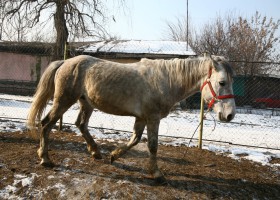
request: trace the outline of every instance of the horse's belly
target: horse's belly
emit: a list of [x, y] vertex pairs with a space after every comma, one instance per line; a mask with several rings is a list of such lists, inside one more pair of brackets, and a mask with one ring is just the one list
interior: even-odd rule
[[139, 102], [132, 103], [128, 100], [121, 101], [117, 99], [111, 99], [93, 98], [91, 97], [90, 99], [93, 106], [99, 110], [109, 114], [119, 115], [126, 116], [135, 116], [139, 117], [141, 116], [141, 112], [139, 108]]

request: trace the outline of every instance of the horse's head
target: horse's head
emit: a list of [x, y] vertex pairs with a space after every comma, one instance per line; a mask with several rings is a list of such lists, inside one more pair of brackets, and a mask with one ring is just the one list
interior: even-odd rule
[[234, 99], [232, 86], [233, 82], [233, 71], [230, 65], [225, 58], [218, 56], [213, 56], [206, 60], [209, 60], [205, 64], [209, 64], [208, 72], [206, 80], [203, 83], [201, 87], [202, 96], [207, 103], [208, 101], [208, 107], [209, 109], [213, 107], [214, 112], [217, 113], [217, 116], [220, 121], [229, 122], [234, 118], [235, 114], [235, 103]]

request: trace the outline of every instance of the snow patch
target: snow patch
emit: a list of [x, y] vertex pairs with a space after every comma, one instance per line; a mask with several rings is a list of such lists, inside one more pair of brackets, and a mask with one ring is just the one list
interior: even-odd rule
[[24, 199], [16, 196], [17, 191], [21, 189], [23, 187], [28, 187], [32, 186], [34, 181], [35, 177], [39, 177], [40, 176], [35, 173], [30, 173], [31, 176], [29, 177], [25, 175], [17, 174], [14, 175], [14, 181], [12, 185], [9, 185], [4, 188], [1, 190], [0, 191], [0, 199]]

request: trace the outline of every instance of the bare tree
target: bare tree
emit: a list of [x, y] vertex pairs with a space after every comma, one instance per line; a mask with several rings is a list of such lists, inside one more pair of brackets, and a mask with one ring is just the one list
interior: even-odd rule
[[5, 2], [1, 1], [0, 2], [0, 40], [4, 39], [1, 37], [3, 37], [4, 23], [4, 19], [5, 13], [4, 15], [5, 7]]
[[23, 42], [27, 40], [27, 35], [29, 34], [30, 30], [29, 26], [30, 26], [29, 22], [30, 21], [26, 20], [26, 16], [24, 16], [20, 13], [16, 13], [14, 17], [9, 19], [8, 18], [4, 19], [3, 20], [3, 26], [5, 26], [5, 27], [2, 32], [5, 34], [6, 38], [6, 39], [21, 42]]
[[272, 18], [262, 17], [258, 12], [249, 20], [240, 17], [232, 25], [229, 30], [229, 36], [228, 40], [229, 42], [227, 50], [228, 54], [227, 56], [233, 60], [241, 61], [239, 60], [246, 61], [243, 63], [243, 67], [236, 68], [237, 72], [246, 75], [250, 75], [267, 73], [267, 69], [264, 64], [260, 64], [263, 62], [272, 62], [276, 59], [277, 55], [276, 48], [279, 43], [280, 38], [275, 35], [275, 33], [278, 28], [280, 24], [280, 19], [275, 22]]
[[[1, 0], [2, 5], [4, 6], [5, 18], [10, 19], [16, 17], [18, 13], [27, 17], [25, 18], [29, 23], [29, 28], [32, 28], [39, 23], [42, 19], [42, 14], [48, 15], [48, 19], [53, 19], [56, 32], [56, 43], [54, 55], [54, 59], [61, 59], [63, 56], [64, 46], [68, 39], [69, 31], [75, 31], [75, 34], [93, 36], [97, 36], [97, 32], [101, 30], [102, 24], [98, 24], [98, 19], [105, 20], [104, 9], [104, 5], [102, 0], [12, 0], [14, 1], [6, 0]], [[125, 0], [118, 0], [124, 4]]]
[[184, 18], [181, 19], [177, 17], [176, 19], [176, 23], [170, 22], [171, 21], [166, 21], [167, 28], [166, 29], [166, 36], [169, 40], [180, 41], [187, 41], [187, 31], [191, 32], [188, 30], [187, 29], [187, 20], [188, 19]]
[[[232, 61], [245, 61], [243, 62], [233, 63], [235, 69], [238, 74], [249, 75], [259, 74], [268, 72], [263, 62], [270, 62], [276, 59], [280, 55], [276, 53], [277, 44], [278, 46], [280, 37], [275, 34], [280, 24], [280, 20], [273, 20], [272, 18], [262, 17], [258, 11], [249, 20], [242, 17], [235, 17], [232, 15], [223, 18], [219, 16], [214, 20], [203, 26], [201, 30], [190, 32], [189, 44], [196, 53], [199, 54], [206, 52], [213, 54], [223, 55], [227, 57]], [[170, 28], [168, 37], [175, 40], [185, 40], [184, 35], [186, 31], [182, 30], [183, 25], [183, 21], [179, 21], [176, 27], [175, 25], [170, 23], [166, 26]], [[183, 35], [179, 37], [177, 36], [181, 34]], [[181, 30], [181, 33], [177, 32]]]

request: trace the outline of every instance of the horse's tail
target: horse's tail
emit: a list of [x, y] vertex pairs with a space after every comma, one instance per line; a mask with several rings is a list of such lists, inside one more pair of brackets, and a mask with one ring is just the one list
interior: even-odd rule
[[55, 85], [55, 76], [57, 69], [65, 62], [62, 60], [58, 61], [55, 61], [51, 63], [50, 64], [45, 71], [42, 76], [38, 84], [35, 95], [34, 95], [32, 104], [31, 105], [27, 119], [27, 127], [31, 130], [35, 130], [36, 124], [36, 119], [39, 121], [44, 110], [48, 102], [52, 97], [54, 93]]

